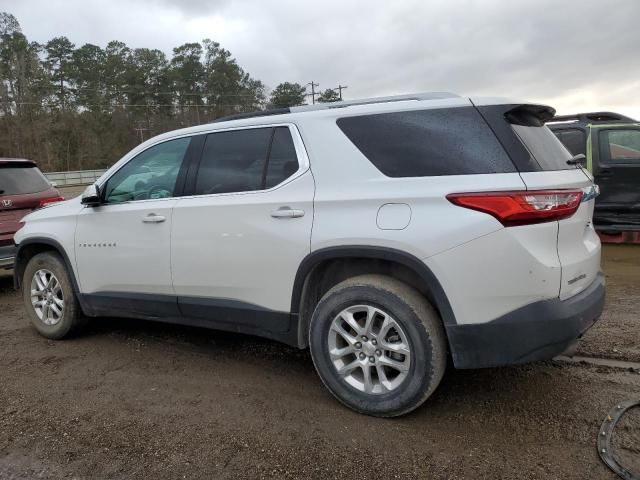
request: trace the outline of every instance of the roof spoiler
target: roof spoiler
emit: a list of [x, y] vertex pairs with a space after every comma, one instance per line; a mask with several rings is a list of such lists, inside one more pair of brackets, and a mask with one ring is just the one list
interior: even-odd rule
[[511, 123], [516, 125], [531, 126], [542, 126], [553, 118], [556, 110], [549, 106], [534, 104], [521, 104], [523, 105], [518, 105], [505, 112], [505, 118]]

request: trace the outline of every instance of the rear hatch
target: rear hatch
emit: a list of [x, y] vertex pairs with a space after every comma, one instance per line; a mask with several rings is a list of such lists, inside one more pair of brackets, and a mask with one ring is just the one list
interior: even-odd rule
[[592, 222], [595, 198], [597, 189], [590, 174], [578, 164], [571, 164], [573, 156], [544, 124], [555, 112], [549, 107], [533, 105], [496, 105], [487, 107], [478, 107], [510, 153], [528, 190], [540, 190], [552, 192], [556, 190], [575, 190], [583, 192], [580, 204], [574, 215], [557, 221], [558, 227], [557, 251], [561, 267], [561, 283], [559, 293], [561, 300], [570, 297], [587, 288], [595, 279], [600, 269], [600, 242]]
[[0, 247], [13, 245], [13, 235], [20, 227], [22, 218], [48, 200], [60, 199], [58, 192], [46, 179], [33, 162], [27, 161], [12, 161], [2, 160], [0, 164]]

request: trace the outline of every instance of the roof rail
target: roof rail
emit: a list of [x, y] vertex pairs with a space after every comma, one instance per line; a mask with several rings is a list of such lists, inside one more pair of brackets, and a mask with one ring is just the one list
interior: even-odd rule
[[443, 99], [450, 98], [459, 98], [459, 95], [447, 92], [427, 92], [421, 93], [369, 98], [356, 100], [320, 103], [290, 107], [279, 108], [261, 111], [233, 114], [218, 118], [211, 123], [213, 123], [258, 117], [291, 113], [340, 108], [352, 106], [415, 100], [415, 101]]
[[256, 111], [243, 113], [232, 114], [218, 118], [211, 123], [243, 119], [248, 118], [276, 115], [289, 113], [292, 111], [288, 106], [283, 108], [279, 108], [260, 111]]
[[382, 97], [377, 97], [354, 100], [333, 102], [320, 103], [291, 107], [291, 113], [340, 108], [352, 106], [405, 101], [412, 101], [431, 100], [453, 98], [459, 98], [459, 95], [448, 92], [424, 92], [421, 93], [398, 95]]
[[620, 114], [612, 112], [591, 112], [587, 113], [581, 113], [569, 115], [565, 115], [555, 116], [546, 123], [557, 122], [568, 122], [572, 121], [589, 123], [590, 122], [636, 122], [636, 120]]

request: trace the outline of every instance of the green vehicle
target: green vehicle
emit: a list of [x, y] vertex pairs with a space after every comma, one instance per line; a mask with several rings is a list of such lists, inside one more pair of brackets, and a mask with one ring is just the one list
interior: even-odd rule
[[585, 155], [585, 166], [593, 175], [600, 189], [600, 194], [596, 200], [594, 215], [594, 225], [600, 232], [613, 233], [629, 231], [640, 231], [640, 122], [618, 114], [609, 112], [595, 112], [555, 117], [546, 124], [573, 155]]

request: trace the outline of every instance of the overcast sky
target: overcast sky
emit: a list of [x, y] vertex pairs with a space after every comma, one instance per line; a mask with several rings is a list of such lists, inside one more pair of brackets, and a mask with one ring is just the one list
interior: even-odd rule
[[109, 40], [118, 39], [133, 47], [159, 48], [170, 55], [172, 47], [210, 37], [232, 52], [242, 67], [271, 88], [286, 80], [303, 84], [315, 80], [322, 89], [346, 84], [345, 99], [424, 91], [451, 91], [466, 96], [479, 95], [508, 96], [551, 104], [561, 113], [596, 110], [614, 110], [640, 118], [640, 0], [407, 0], [403, 1], [297, 0], [102, 0], [0, 0], [0, 10], [15, 14], [29, 39], [42, 42], [63, 34], [76, 44], [93, 43], [104, 47]]

